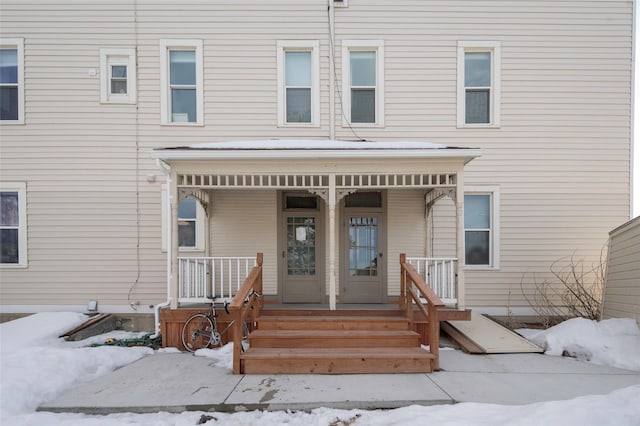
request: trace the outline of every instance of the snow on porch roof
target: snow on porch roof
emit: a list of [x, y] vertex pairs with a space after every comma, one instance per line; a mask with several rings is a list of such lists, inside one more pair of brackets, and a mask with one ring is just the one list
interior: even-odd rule
[[238, 159], [246, 159], [259, 158], [265, 159], [304, 158], [361, 158], [365, 157], [392, 158], [427, 158], [431, 157], [440, 158], [449, 157], [466, 158], [465, 163], [481, 155], [481, 150], [474, 148], [454, 147], [430, 142], [408, 141], [357, 141], [302, 139], [272, 139], [270, 140], [261, 140], [218, 142], [194, 144], [169, 148], [160, 148], [153, 151], [152, 157], [165, 160]]

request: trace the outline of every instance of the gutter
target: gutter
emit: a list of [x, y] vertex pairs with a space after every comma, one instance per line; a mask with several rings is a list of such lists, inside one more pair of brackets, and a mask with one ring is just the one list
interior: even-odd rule
[[150, 337], [153, 338], [160, 336], [160, 322], [159, 313], [160, 309], [169, 306], [171, 302], [171, 285], [172, 271], [171, 267], [172, 263], [172, 238], [173, 236], [171, 230], [172, 222], [171, 195], [170, 189], [172, 184], [171, 169], [169, 165], [160, 159], [156, 159], [156, 166], [165, 174], [167, 195], [166, 199], [167, 209], [167, 219], [166, 226], [169, 232], [167, 232], [167, 298], [165, 302], [158, 304], [154, 306], [154, 313], [155, 333]]

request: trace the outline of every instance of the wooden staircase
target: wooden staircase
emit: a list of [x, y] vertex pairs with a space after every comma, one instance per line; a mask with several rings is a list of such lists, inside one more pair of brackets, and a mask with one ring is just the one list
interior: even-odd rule
[[342, 311], [308, 310], [262, 310], [256, 319], [257, 327], [249, 336], [249, 349], [240, 356], [244, 374], [334, 374], [357, 373], [405, 373], [432, 372], [434, 355], [422, 349], [420, 335], [410, 329], [410, 320], [399, 310], [364, 310]]

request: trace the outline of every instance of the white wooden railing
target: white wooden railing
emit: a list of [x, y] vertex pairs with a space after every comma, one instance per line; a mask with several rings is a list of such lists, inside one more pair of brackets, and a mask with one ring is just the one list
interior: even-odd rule
[[208, 302], [210, 296], [218, 300], [223, 299], [230, 300], [235, 295], [245, 279], [257, 263], [257, 258], [253, 257], [178, 257], [178, 282], [179, 286], [178, 303], [195, 303]]
[[406, 260], [424, 279], [428, 285], [445, 304], [449, 306], [457, 304], [457, 258], [434, 258], [412, 257], [407, 257]]

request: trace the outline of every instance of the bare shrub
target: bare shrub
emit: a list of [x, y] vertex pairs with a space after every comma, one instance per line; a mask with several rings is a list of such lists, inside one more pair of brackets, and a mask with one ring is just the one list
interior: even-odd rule
[[603, 248], [599, 261], [590, 267], [585, 267], [584, 260], [577, 260], [572, 256], [559, 259], [551, 264], [550, 269], [553, 279], [538, 281], [533, 273], [534, 292], [531, 299], [524, 290], [525, 274], [521, 280], [521, 287], [524, 297], [537, 313], [545, 328], [574, 317], [581, 317], [594, 320], [600, 319], [605, 276], [605, 257]]

